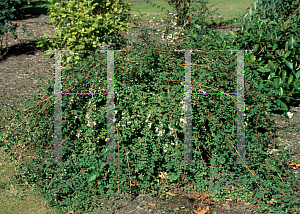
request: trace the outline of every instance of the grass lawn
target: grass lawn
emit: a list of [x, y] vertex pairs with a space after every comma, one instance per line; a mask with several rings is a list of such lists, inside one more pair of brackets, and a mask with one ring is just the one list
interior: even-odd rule
[[[211, 8], [214, 10], [218, 8], [216, 12], [220, 14], [213, 17], [219, 25], [221, 20], [222, 22], [226, 22], [232, 19], [241, 17], [245, 14], [247, 9], [250, 5], [257, 0], [209, 0], [207, 6], [217, 4]], [[150, 0], [148, 4], [146, 1], [129, 1], [133, 4], [133, 8], [132, 15], [136, 14], [139, 15], [138, 10], [143, 14], [148, 13], [140, 20], [149, 20], [153, 17], [161, 16], [165, 19], [166, 10], [167, 10], [172, 11], [172, 7], [166, 2], [161, 0]], [[164, 7], [167, 9], [162, 11], [160, 8]], [[152, 5], [154, 4], [161, 7], [159, 8]], [[195, 5], [201, 5], [198, 3], [192, 3]], [[210, 20], [205, 20], [209, 23], [210, 23]], [[152, 4], [150, 7], [150, 2]]]
[[[209, 0], [207, 6], [213, 6], [211, 5], [216, 4], [212, 9], [219, 9], [215, 12], [221, 14], [213, 16], [217, 23], [223, 22], [227, 22], [235, 18], [240, 18], [245, 14], [247, 9], [250, 5], [257, 0]], [[166, 18], [167, 9], [173, 13], [172, 7], [165, 1], [161, 0], [149, 0], [148, 4], [146, 1], [140, 0], [142, 1], [128, 1], [128, 3], [132, 4], [132, 9], [131, 14], [132, 16], [142, 14], [146, 14], [140, 19], [143, 21], [147, 20], [151, 20], [154, 16], [156, 18], [159, 16]], [[35, 0], [29, 0], [30, 4], [24, 7], [27, 12], [33, 14], [40, 14], [47, 15], [47, 10], [40, 7], [47, 3], [47, 1]], [[201, 5], [198, 3], [193, 3], [193, 5]], [[210, 23], [210, 20], [205, 20], [209, 23]], [[155, 19], [153, 20], [156, 21], [161, 19]], [[162, 10], [163, 6], [166, 10]], [[156, 6], [160, 6], [159, 8]], [[240, 25], [241, 23], [237, 24]]]

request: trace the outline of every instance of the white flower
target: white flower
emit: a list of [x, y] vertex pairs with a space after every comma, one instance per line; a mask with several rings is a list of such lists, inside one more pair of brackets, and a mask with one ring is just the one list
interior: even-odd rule
[[169, 146], [166, 144], [165, 143], [164, 150], [164, 152], [167, 152], [167, 149], [165, 149], [166, 148]]
[[289, 112], [287, 112], [288, 117], [291, 118], [293, 117], [293, 113]]
[[[159, 131], [158, 136], [163, 136], [161, 135], [165, 134], [165, 130], [161, 131]], [[156, 129], [156, 131], [157, 131], [157, 130]]]
[[[149, 118], [150, 118], [151, 114], [150, 115], [149, 113], [148, 118], [146, 121], [147, 123]], [[151, 111], [149, 112], [151, 113]]]
[[180, 122], [186, 123], [186, 120], [182, 118], [180, 118]]

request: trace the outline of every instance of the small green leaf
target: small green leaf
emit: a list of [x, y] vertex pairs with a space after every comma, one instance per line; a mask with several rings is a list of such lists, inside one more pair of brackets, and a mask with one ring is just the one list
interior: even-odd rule
[[264, 81], [266, 82], [265, 85], [266, 86], [270, 85], [274, 87], [275, 87], [275, 84], [269, 80]]
[[276, 50], [275, 53], [279, 56], [281, 57], [282, 55], [280, 51], [278, 50]]
[[275, 68], [274, 63], [270, 60], [268, 60], [268, 64], [270, 68], [271, 72], [274, 72]]
[[263, 29], [262, 29], [258, 32], [259, 38], [261, 38], [263, 31]]
[[280, 94], [281, 98], [282, 96], [284, 92], [283, 93], [283, 89], [284, 88], [280, 87]]
[[278, 46], [275, 42], [275, 44], [273, 46], [272, 50], [274, 51]]
[[287, 105], [279, 99], [275, 100], [275, 102], [279, 105], [285, 110], [287, 111], [288, 109]]
[[288, 48], [289, 50], [288, 45], [288, 40], [285, 44], [285, 52], [288, 52]]
[[295, 40], [292, 36], [289, 41], [289, 49], [293, 49], [294, 47]]
[[285, 58], [286, 58], [290, 55], [291, 51], [289, 51], [285, 53]]
[[253, 51], [256, 52], [258, 50], [259, 46], [259, 44], [255, 44], [253, 48]]
[[198, 29], [202, 29], [201, 28], [198, 24], [195, 24], [194, 27]]
[[[275, 77], [279, 77], [280, 76], [275, 76], [275, 72], [274, 72], [270, 73], [270, 74], [268, 78], [269, 79], [271, 79]], [[280, 78], [280, 80], [281, 80], [281, 79]]]
[[274, 81], [276, 88], [278, 88], [279, 84], [279, 78], [276, 78]]
[[270, 69], [269, 68], [265, 68], [261, 67], [257, 70], [263, 73], [271, 72], [270, 71]]
[[288, 80], [288, 84], [292, 84], [291, 83], [293, 80], [293, 75], [291, 74]]
[[287, 75], [287, 71], [285, 70], [283, 70], [282, 75], [283, 79], [285, 79]]
[[298, 79], [300, 75], [300, 70], [296, 73], [295, 77], [296, 75], [296, 79]]
[[97, 174], [93, 175], [88, 181], [90, 182], [96, 180], [98, 176]]
[[286, 60], [284, 60], [284, 62], [287, 66], [289, 68], [292, 70], [293, 70], [293, 63]]

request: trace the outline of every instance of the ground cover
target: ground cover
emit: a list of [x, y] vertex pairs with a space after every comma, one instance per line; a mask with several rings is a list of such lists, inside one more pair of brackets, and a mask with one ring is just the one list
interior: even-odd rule
[[[47, 56], [43, 59], [41, 59], [41, 54], [34, 50], [34, 48], [27, 48], [30, 49], [28, 55], [23, 53], [19, 55], [11, 55], [4, 60], [0, 62], [4, 66], [1, 68], [9, 68], [8, 72], [6, 73], [5, 77], [1, 83], [2, 84], [8, 85], [7, 83], [13, 84], [11, 83], [14, 82], [14, 87], [17, 89], [16, 92], [20, 92], [26, 90], [22, 87], [19, 86], [23, 85], [20, 83], [25, 80], [18, 75], [20, 75], [27, 78], [29, 86], [33, 84], [34, 80], [27, 75], [30, 73], [40, 78], [46, 77], [47, 75], [51, 76], [51, 69], [54, 69], [50, 65], [51, 59]], [[32, 203], [16, 205], [7, 204], [5, 200], [3, 200], [3, 205], [11, 208], [11, 213], [34, 213], [37, 211], [30, 211], [28, 207], [36, 207], [38, 213], [54, 213], [54, 210], [43, 211], [42, 209], [38, 210], [45, 204], [42, 200], [39, 204], [30, 200]], [[14, 187], [18, 189], [19, 193], [23, 191], [21, 187], [12, 185], [9, 189], [5, 189], [9, 186], [6, 184], [10, 182], [4, 179], [3, 190], [8, 190], [1, 192], [6, 196], [10, 194], [14, 195], [15, 192]], [[30, 65], [25, 69], [18, 69], [27, 64], [31, 64], [28, 62], [35, 62], [35, 66], [38, 63], [40, 70], [46, 67], [49, 68], [48, 73], [43, 73], [37, 72], [34, 66]], [[180, 211], [181, 207], [168, 204], [169, 209], [170, 207], [170, 212], [175, 212]], [[32, 26], [35, 30], [35, 32], [33, 31], [35, 35], [41, 32], [41, 31], [36, 30], [37, 28], [43, 25], [40, 23], [33, 24]], [[26, 50], [27, 49], [23, 47], [19, 47], [18, 49], [23, 49], [19, 52]], [[17, 42], [15, 41], [11, 41], [11, 46]], [[191, 208], [189, 204], [184, 206]], [[11, 170], [13, 171], [14, 167], [12, 165]], [[27, 198], [26, 193], [23, 197]], [[2, 210], [8, 209], [4, 207]], [[27, 44], [26, 47], [31, 46]], [[31, 87], [27, 87], [28, 90]], [[37, 196], [38, 199], [41, 196]], [[47, 29], [50, 31], [52, 29]], [[182, 199], [183, 201], [187, 199]], [[31, 55], [32, 52], [34, 55]], [[19, 201], [15, 203], [19, 203]], [[161, 212], [163, 212], [163, 208]], [[28, 74], [25, 73], [28, 72]], [[17, 195], [22, 196], [23, 195]]]

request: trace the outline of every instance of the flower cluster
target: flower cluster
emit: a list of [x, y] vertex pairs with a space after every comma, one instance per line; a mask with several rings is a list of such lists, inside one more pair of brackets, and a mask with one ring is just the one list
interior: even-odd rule
[[[174, 41], [174, 40], [178, 39], [178, 35], [184, 35], [184, 33], [180, 32], [178, 27], [176, 27], [177, 22], [175, 21], [171, 21], [172, 25], [172, 28], [176, 29], [175, 30], [173, 34], [172, 33], [166, 36], [165, 34], [166, 30], [167, 29], [163, 29], [162, 32], [162, 33], [161, 37], [164, 42], [165, 38], [169, 44], [170, 41], [171, 44], [175, 44]], [[156, 17], [153, 17], [152, 20], [148, 21], [151, 23], [154, 19]], [[165, 22], [161, 17], [161, 23]], [[176, 14], [173, 14], [176, 21], [177, 17], [174, 15]], [[171, 15], [172, 15], [172, 13], [168, 13]], [[158, 31], [161, 31], [159, 28]], [[156, 35], [159, 33], [155, 33]]]

